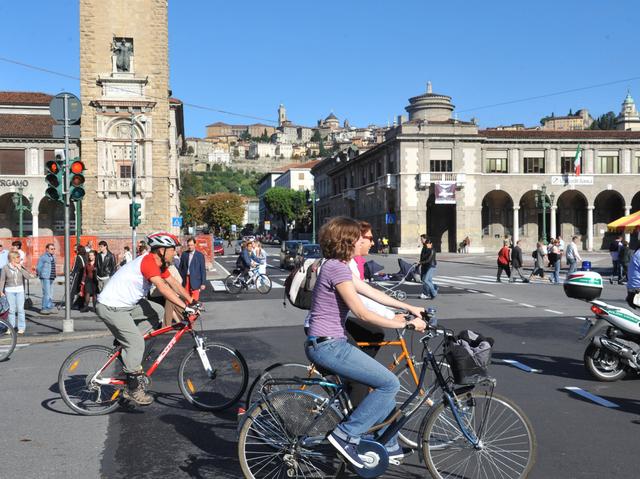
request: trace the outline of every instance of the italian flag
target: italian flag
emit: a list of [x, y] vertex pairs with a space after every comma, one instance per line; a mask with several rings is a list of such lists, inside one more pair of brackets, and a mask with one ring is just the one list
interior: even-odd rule
[[575, 156], [574, 161], [574, 172], [577, 177], [581, 174], [581, 147], [582, 146], [578, 145]]

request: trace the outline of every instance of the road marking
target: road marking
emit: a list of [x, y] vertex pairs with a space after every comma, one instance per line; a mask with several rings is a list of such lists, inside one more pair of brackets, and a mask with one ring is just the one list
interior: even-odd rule
[[577, 316], [574, 318], [582, 321], [586, 321], [589, 319], [586, 317], [579, 317]]
[[224, 285], [224, 281], [220, 280], [211, 280], [210, 283], [214, 291], [225, 291], [226, 289]]
[[495, 295], [490, 293], [482, 293], [486, 296], [491, 297], [495, 297]]
[[616, 404], [601, 397], [597, 396], [582, 389], [577, 387], [570, 386], [563, 388], [577, 395], [587, 399], [599, 405], [609, 408], [617, 408], [620, 406]]
[[514, 300], [507, 298], [502, 298], [502, 297], [498, 299], [508, 302], [514, 302]]
[[459, 287], [455, 286], [452, 286], [452, 289], [459, 290], [463, 290], [464, 288]]
[[215, 268], [219, 268], [222, 269], [226, 276], [230, 275], [230, 272], [219, 262], [215, 262], [214, 265]]
[[479, 291], [474, 290], [470, 289], [467, 289], [468, 292], [473, 293], [479, 293]]
[[539, 369], [532, 368], [518, 361], [509, 359], [502, 359], [501, 361], [508, 364], [513, 366], [526, 372], [533, 373], [539, 373], [543, 371]]
[[558, 311], [549, 309], [545, 309], [545, 311], [555, 314], [562, 315], [565, 313]]
[[518, 304], [524, 307], [531, 308], [535, 308], [535, 306], [525, 303], [520, 303]]

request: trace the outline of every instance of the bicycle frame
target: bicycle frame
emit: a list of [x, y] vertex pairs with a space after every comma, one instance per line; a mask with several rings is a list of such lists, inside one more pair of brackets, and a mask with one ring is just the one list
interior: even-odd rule
[[[175, 334], [145, 373], [149, 377], [155, 372], [164, 359], [173, 348], [181, 339], [185, 333], [190, 332], [196, 342], [199, 355], [207, 371], [211, 372], [212, 369], [207, 357], [202, 351], [203, 339], [198, 336], [194, 333], [193, 326], [199, 315], [193, 315], [188, 318], [188, 322], [182, 322], [156, 330], [151, 331], [144, 335], [145, 342], [152, 338], [160, 336], [175, 330], [177, 330]], [[103, 367], [98, 370], [93, 377], [91, 381], [103, 385], [119, 385], [123, 386], [127, 383], [124, 379], [109, 378], [99, 378], [97, 377], [121, 355], [121, 346], [110, 357]]]

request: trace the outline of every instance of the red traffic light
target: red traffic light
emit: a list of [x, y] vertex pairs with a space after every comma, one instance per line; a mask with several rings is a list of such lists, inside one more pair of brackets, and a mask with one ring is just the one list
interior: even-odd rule
[[60, 171], [60, 167], [57, 161], [48, 161], [45, 166], [46, 166], [46, 170], [51, 173], [56, 174]]
[[85, 169], [85, 167], [82, 161], [75, 161], [71, 163], [70, 169], [71, 173], [76, 174], [81, 174]]

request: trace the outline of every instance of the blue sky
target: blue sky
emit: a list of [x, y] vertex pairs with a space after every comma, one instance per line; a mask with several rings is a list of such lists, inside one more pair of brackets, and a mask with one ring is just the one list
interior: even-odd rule
[[[565, 114], [571, 109], [587, 108], [595, 115], [618, 110], [628, 88], [640, 102], [640, 78], [602, 87], [484, 109], [478, 107], [638, 77], [638, 30], [640, 3], [634, 0], [607, 2], [592, 0], [482, 1], [372, 0], [274, 1], [170, 0], [169, 15], [171, 86], [175, 96], [189, 103], [276, 120], [278, 103], [284, 103], [291, 121], [312, 126], [332, 111], [342, 120], [347, 117], [352, 125], [385, 124], [404, 111], [408, 98], [424, 92], [427, 79], [432, 81], [435, 92], [451, 95], [460, 119], [478, 117], [481, 126], [517, 123], [536, 125], [545, 114]], [[75, 76], [79, 73], [78, 0], [33, 0], [21, 2], [0, 0], [0, 15], [5, 21], [0, 32], [0, 56]], [[54, 93], [64, 90], [79, 93], [79, 82], [0, 61], [0, 90], [30, 90]], [[186, 107], [185, 118], [187, 136], [203, 136], [207, 124], [217, 121], [244, 123], [252, 120]]]

